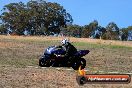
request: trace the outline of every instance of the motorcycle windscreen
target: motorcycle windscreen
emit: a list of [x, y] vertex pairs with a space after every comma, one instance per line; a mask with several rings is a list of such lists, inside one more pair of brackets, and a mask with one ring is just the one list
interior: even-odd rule
[[51, 46], [45, 50], [44, 54], [50, 54], [55, 50], [55, 46]]

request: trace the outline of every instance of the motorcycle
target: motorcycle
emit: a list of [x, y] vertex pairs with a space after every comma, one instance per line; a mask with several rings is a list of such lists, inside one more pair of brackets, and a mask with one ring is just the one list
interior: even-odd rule
[[76, 52], [78, 53], [73, 54], [73, 56], [69, 58], [67, 58], [64, 56], [66, 52], [62, 46], [51, 46], [49, 47], [45, 50], [43, 54], [39, 60], [39, 66], [44, 67], [51, 67], [49, 66], [56, 67], [71, 67], [75, 70], [78, 70], [79, 66], [81, 66], [81, 69], [84, 69], [86, 65], [86, 60], [83, 58], [81, 58], [90, 52], [89, 50], [80, 50]]

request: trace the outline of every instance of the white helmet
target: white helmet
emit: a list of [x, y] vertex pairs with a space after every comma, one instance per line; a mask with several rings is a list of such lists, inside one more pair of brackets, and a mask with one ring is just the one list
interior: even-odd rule
[[61, 41], [62, 45], [65, 45], [69, 42], [68, 39], [64, 39]]

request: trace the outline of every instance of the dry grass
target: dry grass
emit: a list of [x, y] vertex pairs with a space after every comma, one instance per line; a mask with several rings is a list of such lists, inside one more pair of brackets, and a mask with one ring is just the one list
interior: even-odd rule
[[1, 67], [0, 70], [1, 74], [0, 75], [0, 88], [132, 88], [132, 83], [128, 84], [86, 84], [83, 86], [79, 86], [76, 81], [76, 77], [77, 73], [73, 71], [57, 70], [56, 70], [53, 68], [46, 69], [36, 68], [23, 68], [7, 67]]
[[40, 41], [46, 41], [51, 40], [51, 41], [55, 40], [59, 40], [60, 41], [65, 38], [71, 39], [69, 40], [72, 42], [85, 42], [97, 44], [113, 45], [117, 45], [122, 46], [132, 47], [132, 41], [123, 41], [109, 40], [95, 39], [85, 38], [81, 38], [67, 37], [48, 37], [38, 36], [40, 37], [32, 36], [26, 36], [28, 37], [20, 36], [6, 36], [0, 35], [0, 38], [5, 39], [21, 40], [26, 40], [37, 41], [35, 40]]
[[[67, 88], [78, 88], [81, 86], [78, 86], [75, 79], [76, 75], [77, 74], [73, 71], [69, 71], [61, 70], [58, 71], [53, 68], [46, 69], [36, 68], [27, 68], [27, 66], [38, 66], [38, 60], [39, 58], [42, 54], [44, 49], [52, 45], [56, 45], [61, 44], [58, 42], [64, 38], [58, 37], [37, 37], [9, 36], [0, 36], [0, 88], [26, 88], [24, 87], [31, 88], [52, 88], [56, 87]], [[112, 71], [117, 71], [121, 73], [128, 73], [128, 72], [132, 73], [132, 49], [131, 44], [132, 42], [111, 41], [113, 43], [109, 44], [109, 41], [100, 40], [74, 38], [70, 38], [70, 39], [78, 49], [88, 49], [91, 51], [89, 55], [85, 56], [85, 57], [87, 61], [87, 66], [85, 66], [91, 70], [87, 73], [94, 73], [94, 71], [106, 71], [103, 73], [106, 73]], [[88, 84], [83, 86], [82, 88], [132, 88], [132, 83], [128, 84], [121, 84], [115, 85], [101, 84], [94, 84], [90, 85]], [[101, 42], [104, 41], [105, 43]]]

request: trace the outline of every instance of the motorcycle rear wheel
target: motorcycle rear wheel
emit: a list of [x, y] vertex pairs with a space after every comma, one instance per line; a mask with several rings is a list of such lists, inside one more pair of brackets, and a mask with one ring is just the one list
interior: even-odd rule
[[86, 60], [84, 58], [80, 58], [80, 59], [76, 61], [72, 64], [72, 68], [75, 70], [78, 70], [81, 65], [81, 69], [84, 69], [86, 65]]
[[81, 69], [84, 69], [86, 65], [86, 60], [83, 58], [82, 57], [80, 61]]

